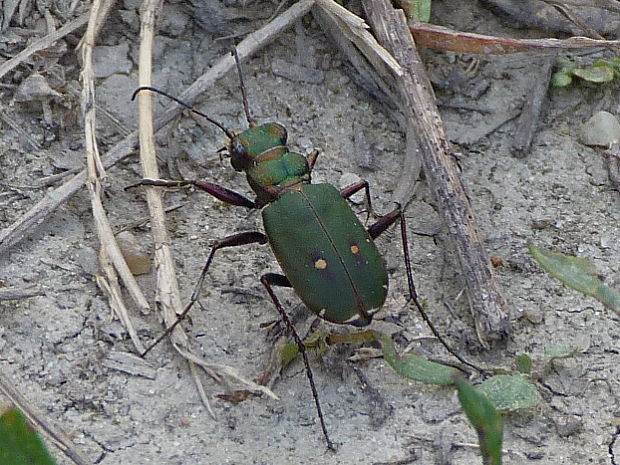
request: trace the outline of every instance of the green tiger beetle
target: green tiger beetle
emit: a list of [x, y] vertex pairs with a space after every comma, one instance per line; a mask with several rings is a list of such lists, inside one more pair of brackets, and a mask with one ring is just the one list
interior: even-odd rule
[[234, 170], [245, 172], [248, 183], [257, 196], [254, 201], [232, 190], [206, 181], [182, 180], [143, 179], [138, 185], [173, 187], [192, 185], [229, 204], [261, 211], [265, 232], [251, 231], [231, 235], [216, 242], [212, 248], [190, 300], [175, 323], [151, 345], [143, 355], [170, 333], [199, 299], [200, 290], [216, 253], [219, 249], [255, 244], [269, 244], [284, 274], [268, 273], [261, 276], [260, 280], [296, 343], [302, 356], [324, 437], [329, 449], [335, 450], [329, 437], [305, 347], [274, 291], [274, 287], [292, 287], [308, 309], [324, 320], [334, 323], [362, 327], [367, 326], [385, 302], [388, 289], [388, 275], [385, 263], [373, 241], [398, 220], [400, 225], [409, 296], [434, 334], [450, 352], [463, 362], [469, 365], [448, 347], [430, 321], [418, 299], [413, 279], [407, 241], [406, 222], [400, 205], [366, 229], [357, 218], [346, 199], [364, 188], [369, 211], [371, 207], [368, 181], [361, 181], [339, 190], [329, 184], [311, 184], [311, 175], [319, 153], [316, 149], [307, 157], [288, 148], [286, 128], [275, 121], [258, 125], [250, 113], [238, 56], [234, 51], [245, 113], [249, 128], [237, 134], [190, 105], [156, 88], [143, 85], [135, 91], [132, 99], [141, 91], [149, 90], [162, 94], [211, 122], [223, 131], [229, 140], [226, 146]]

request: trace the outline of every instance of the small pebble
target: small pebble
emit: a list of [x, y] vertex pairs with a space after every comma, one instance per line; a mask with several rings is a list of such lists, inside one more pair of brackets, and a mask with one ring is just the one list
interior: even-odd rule
[[42, 75], [37, 73], [34, 73], [23, 80], [18, 88], [14, 98], [16, 102], [26, 102], [37, 101], [53, 97], [60, 97], [60, 94], [52, 89]]
[[620, 124], [615, 116], [608, 112], [604, 111], [599, 111], [592, 116], [581, 128], [579, 139], [583, 144], [590, 146], [608, 146], [614, 141], [620, 140]]
[[132, 274], [137, 275], [147, 274], [150, 272], [151, 262], [150, 256], [143, 251], [143, 246], [132, 234], [127, 231], [119, 233], [116, 237], [117, 241], [123, 255]]

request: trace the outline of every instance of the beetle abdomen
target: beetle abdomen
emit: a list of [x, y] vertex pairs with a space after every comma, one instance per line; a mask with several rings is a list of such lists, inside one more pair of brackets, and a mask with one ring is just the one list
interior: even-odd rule
[[290, 190], [262, 210], [262, 214], [266, 233], [277, 260], [297, 293], [309, 309], [328, 321], [363, 326], [370, 323], [372, 315], [384, 304], [387, 292], [388, 280], [385, 264], [370, 236], [354, 214], [346, 200], [341, 197], [337, 189], [327, 184], [304, 184], [300, 190]]

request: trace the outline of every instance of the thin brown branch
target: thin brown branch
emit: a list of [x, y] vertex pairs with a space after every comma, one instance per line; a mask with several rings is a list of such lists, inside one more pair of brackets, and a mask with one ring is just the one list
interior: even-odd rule
[[557, 53], [557, 51], [578, 49], [599, 48], [607, 48], [617, 52], [620, 48], [620, 40], [601, 40], [584, 37], [573, 37], [566, 39], [521, 39], [498, 37], [456, 31], [445, 27], [419, 22], [411, 22], [409, 26], [418, 47], [463, 53], [490, 55], [499, 55], [523, 52], [544, 52]]

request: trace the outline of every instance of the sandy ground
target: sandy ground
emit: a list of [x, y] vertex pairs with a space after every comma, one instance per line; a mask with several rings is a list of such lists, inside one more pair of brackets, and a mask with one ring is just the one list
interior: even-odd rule
[[[340, 446], [335, 454], [326, 452], [301, 363], [292, 364], [273, 387], [280, 401], [259, 397], [235, 405], [216, 397], [240, 387], [203, 380], [217, 419], [210, 418], [201, 402], [185, 362], [164, 342], [142, 362], [122, 363], [133, 347], [95, 282], [98, 246], [86, 191], [81, 191], [31, 235], [0, 258], [0, 281], [3, 286], [46, 285], [48, 295], [0, 303], [0, 368], [37, 408], [63, 427], [92, 462], [104, 464], [241, 464], [478, 463], [475, 432], [468, 426], [453, 392], [402, 380], [379, 358], [356, 363], [347, 361], [353, 349], [337, 349], [310, 359], [331, 435]], [[538, 361], [549, 348], [569, 345], [580, 349], [579, 355], [556, 364], [541, 377], [539, 387], [545, 401], [538, 409], [506, 417], [505, 463], [610, 464], [618, 427], [617, 318], [595, 301], [564, 288], [540, 270], [527, 253], [526, 242], [591, 259], [612, 285], [617, 284], [620, 259], [618, 192], [609, 187], [603, 154], [580, 144], [576, 136], [583, 121], [600, 108], [617, 113], [617, 86], [576, 86], [552, 92], [530, 154], [522, 160], [509, 155], [515, 117], [531, 85], [532, 57], [519, 55], [500, 58], [470, 57], [424, 52], [488, 251], [504, 262], [496, 271], [511, 309], [512, 334], [505, 345], [483, 353], [476, 344], [461, 280], [443, 227], [424, 182], [407, 212], [414, 268], [420, 294], [427, 303], [436, 325], [453, 345], [479, 363], [510, 367], [516, 353], [526, 352]], [[376, 210], [388, 212], [404, 149], [404, 136], [391, 110], [352, 82], [347, 65], [309, 15], [243, 66], [252, 110], [259, 121], [277, 120], [288, 128], [290, 144], [302, 152], [321, 149], [314, 180], [339, 185], [343, 174], [354, 173], [369, 181]], [[205, 359], [232, 366], [249, 378], [259, 375], [272, 349], [261, 326], [277, 316], [257, 277], [279, 269], [267, 246], [224, 251], [215, 263], [202, 296], [204, 310], [196, 308], [185, 326]], [[40, 145], [38, 149], [5, 124], [0, 141], [1, 225], [6, 228], [52, 188], [32, 188], [37, 180], [83, 163], [83, 132], [72, 115], [79, 115], [78, 80], [74, 38], [58, 62], [67, 84], [59, 89], [63, 99], [52, 104], [54, 122], [64, 126], [54, 133], [42, 122], [43, 112], [35, 105], [17, 103], [5, 110]], [[259, 214], [229, 207], [200, 192], [177, 191], [166, 195], [167, 205], [183, 205], [168, 216], [184, 299], [190, 295], [211, 243], [234, 232], [261, 228]], [[137, 83], [138, 1], [127, 0], [114, 11], [102, 36], [97, 102], [126, 129], [136, 128], [137, 106], [128, 100]], [[227, 51], [196, 23], [195, 8], [181, 2], [165, 6], [156, 47], [155, 85], [176, 94]], [[224, 141], [222, 134], [202, 121], [185, 117], [167, 126], [157, 137], [165, 176], [207, 179], [250, 195], [243, 176], [235, 173], [216, 153]], [[429, 332], [405, 302], [406, 283], [397, 233], [391, 231], [378, 241], [390, 269], [390, 295], [375, 327], [392, 331], [401, 349], [416, 338], [415, 353], [447, 359]], [[104, 202], [116, 230], [129, 226], [139, 242], [149, 247], [149, 227], [135, 221], [148, 216], [142, 191], [123, 189], [141, 178], [136, 156], [110, 170]], [[435, 3], [435, 23], [486, 33], [524, 36], [530, 33], [506, 28], [491, 13], [463, 1]], [[236, 76], [231, 72], [204, 95], [199, 106], [231, 128], [245, 127]], [[162, 330], [157, 315], [131, 314], [142, 338], [147, 342]], [[101, 116], [98, 142], [107, 149], [122, 137], [118, 126]], [[36, 64], [20, 67], [6, 78], [2, 91], [5, 102], [14, 94], [14, 86], [36, 69]], [[281, 291], [288, 309], [300, 305], [293, 292]], [[235, 22], [235, 27], [255, 29], [261, 20]], [[153, 289], [153, 274], [138, 277], [145, 289]], [[299, 65], [313, 71], [300, 77]], [[271, 12], [275, 5], [263, 3], [262, 10]], [[69, 462], [55, 449], [61, 463]]]

